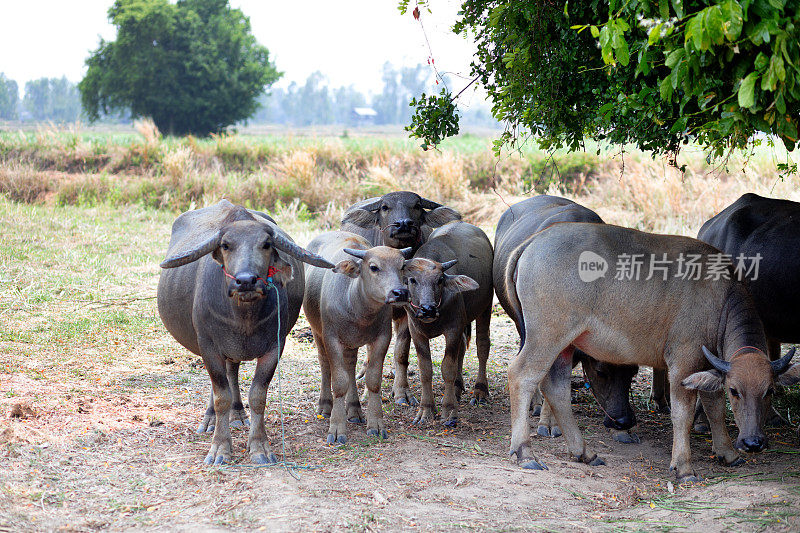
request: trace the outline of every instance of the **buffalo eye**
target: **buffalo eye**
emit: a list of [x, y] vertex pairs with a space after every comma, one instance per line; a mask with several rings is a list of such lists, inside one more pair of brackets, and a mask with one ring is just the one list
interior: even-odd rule
[[374, 265], [370, 265], [370, 270], [373, 272], [377, 272], [381, 269], [378, 266]]
[[414, 284], [418, 283], [416, 279], [412, 277], [413, 278], [409, 278], [409, 283]]
[[228, 250], [229, 248], [229, 244], [226, 242], [222, 242], [220, 246], [222, 250]]
[[382, 205], [381, 209], [384, 211], [388, 211], [389, 209], [389, 208], [386, 204]]
[[732, 397], [733, 396], [735, 398], [739, 398], [739, 393], [737, 389], [731, 387], [729, 390]]
[[765, 396], [765, 397], [769, 397], [773, 395], [774, 393], [774, 389], [775, 388], [771, 387], [766, 391]]
[[271, 243], [269, 241], [265, 241], [263, 245], [263, 249], [269, 249], [271, 247]]
[[444, 283], [444, 277], [440, 277], [438, 280], [438, 284], [441, 285]]

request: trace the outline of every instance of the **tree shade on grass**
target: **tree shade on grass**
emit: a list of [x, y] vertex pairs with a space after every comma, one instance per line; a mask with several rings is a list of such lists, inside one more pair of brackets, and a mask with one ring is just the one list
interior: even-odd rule
[[239, 9], [230, 9], [227, 0], [181, 0], [173, 4], [165, 0], [117, 0], [109, 10], [109, 20], [118, 28], [116, 41], [103, 41], [86, 61], [88, 72], [79, 85], [83, 106], [89, 118], [94, 121], [104, 112], [128, 109], [133, 117], [151, 117], [162, 132], [177, 135], [185, 134], [204, 135], [221, 131], [232, 124], [250, 117], [256, 109], [258, 96], [281, 75], [270, 61], [268, 50], [256, 42], [250, 31], [250, 21]]

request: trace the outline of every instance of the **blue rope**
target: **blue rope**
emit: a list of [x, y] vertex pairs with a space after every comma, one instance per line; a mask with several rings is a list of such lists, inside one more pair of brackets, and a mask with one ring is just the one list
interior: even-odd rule
[[[280, 357], [277, 365], [278, 377], [278, 389], [281, 430], [281, 450], [283, 459], [279, 462], [266, 464], [254, 465], [245, 464], [237, 465], [223, 465], [222, 468], [267, 468], [283, 466], [290, 475], [299, 481], [300, 477], [296, 470], [303, 469], [313, 469], [317, 467], [309, 465], [299, 465], [294, 462], [286, 462], [285, 442], [284, 413], [282, 399], [282, 387], [281, 389], [282, 374], [280, 366]], [[274, 288], [277, 301], [277, 345], [280, 351], [281, 341], [280, 297], [277, 286], [273, 283], [273, 279], [270, 275], [266, 280], [268, 286]]]

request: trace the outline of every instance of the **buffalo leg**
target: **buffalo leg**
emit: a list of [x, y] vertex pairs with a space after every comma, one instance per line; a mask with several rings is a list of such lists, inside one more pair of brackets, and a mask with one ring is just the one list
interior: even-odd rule
[[331, 387], [333, 398], [333, 404], [331, 412], [329, 430], [327, 438], [327, 444], [345, 444], [347, 440], [346, 435], [346, 396], [348, 392], [350, 383], [347, 361], [357, 358], [357, 350], [344, 348], [335, 339], [325, 339], [326, 351], [329, 357], [331, 381]]
[[214, 432], [215, 426], [216, 414], [214, 408], [214, 400], [213, 385], [210, 395], [208, 405], [203, 418], [197, 428], [196, 432], [199, 434], [206, 432]]
[[204, 461], [208, 465], [219, 465], [230, 461], [231, 456], [232, 444], [230, 429], [230, 412], [232, 401], [232, 395], [226, 372], [226, 367], [224, 359], [216, 354], [208, 355], [209, 350], [204, 350], [204, 362], [209, 374], [212, 384], [214, 407], [216, 422], [212, 439], [212, 445]]
[[[348, 390], [346, 397], [346, 417], [348, 422], [360, 424], [365, 422], [364, 416], [359, 399], [355, 373], [357, 361], [357, 351], [355, 351], [356, 356], [344, 361], [347, 367], [349, 381]], [[372, 354], [368, 349], [368, 357], [365, 366], [365, 371], [370, 362]]]
[[540, 387], [545, 398], [545, 404], [549, 404], [556, 422], [562, 429], [568, 448], [577, 461], [594, 466], [605, 464], [604, 461], [586, 447], [585, 440], [575, 419], [571, 404], [571, 392], [570, 379], [572, 368], [573, 347], [568, 347], [556, 358], [547, 374], [542, 381]]
[[[280, 348], [276, 347], [274, 351], [258, 358], [254, 376], [249, 393], [249, 403], [253, 419], [250, 428], [248, 440], [248, 448], [252, 462], [258, 464], [277, 463], [277, 458], [270, 448], [267, 437], [265, 426], [265, 417], [267, 390], [279, 362], [280, 354]], [[278, 417], [283, 417], [284, 413], [280, 412]]]
[[391, 331], [385, 336], [380, 338], [368, 346], [369, 355], [365, 375], [365, 383], [368, 397], [367, 406], [367, 435], [379, 437], [387, 440], [388, 434], [384, 425], [381, 394], [381, 385], [384, 359], [391, 339]]
[[701, 391], [699, 395], [709, 422], [712, 436], [712, 449], [715, 456], [723, 463], [729, 466], [737, 466], [743, 464], [744, 462], [732, 446], [732, 443], [725, 424], [725, 414], [726, 406], [724, 393], [718, 392], [705, 392]]
[[318, 359], [320, 364], [321, 378], [321, 388], [317, 412], [319, 416], [326, 418], [330, 417], [333, 401], [331, 390], [331, 371], [329, 359], [321, 336], [314, 333], [313, 335], [318, 354]]
[[541, 408], [537, 432], [538, 435], [548, 437], [556, 437], [561, 436], [562, 433], [556, 422], [549, 403], [544, 399], [541, 404]]
[[508, 369], [508, 382], [510, 398], [512, 430], [510, 448], [510, 454], [515, 455], [518, 463], [524, 468], [540, 470], [548, 468], [537, 459], [531, 448], [530, 441], [529, 412], [532, 399], [554, 358], [539, 350], [534, 347], [534, 342], [529, 338], [518, 354], [510, 363]]
[[444, 383], [444, 393], [442, 405], [443, 411], [444, 425], [450, 427], [455, 427], [458, 421], [459, 387], [458, 379], [461, 378], [461, 367], [460, 363], [463, 361], [466, 345], [466, 338], [464, 334], [459, 333], [452, 335], [446, 335], [446, 344], [445, 353], [441, 365], [441, 372]]
[[228, 381], [232, 392], [232, 402], [230, 418], [231, 423], [231, 427], [241, 427], [250, 425], [247, 414], [244, 408], [241, 396], [239, 381], [239, 376], [240, 362], [226, 361], [226, 369]]
[[657, 411], [667, 413], [670, 411], [667, 391], [669, 386], [666, 370], [653, 368], [653, 371], [651, 389], [651, 399], [654, 401]]
[[399, 405], [418, 405], [418, 402], [410, 390], [408, 379], [409, 354], [411, 339], [407, 317], [402, 317], [393, 321], [395, 333], [394, 360], [395, 372], [394, 370], [393, 392], [395, 403]]
[[429, 339], [420, 336], [414, 335], [412, 336], [415, 345], [420, 373], [420, 380], [422, 391], [421, 401], [415, 418], [412, 424], [424, 424], [435, 419], [436, 411], [432, 386], [432, 377], [433, 373]]
[[476, 347], [478, 362], [479, 363], [478, 374], [474, 387], [474, 397], [471, 403], [476, 404], [487, 403], [489, 395], [487, 372], [487, 365], [490, 348], [490, 338], [489, 334], [492, 309], [490, 304], [486, 309], [476, 320]]
[[685, 372], [680, 376], [677, 371], [671, 369], [669, 373], [671, 405], [671, 417], [673, 425], [673, 443], [670, 470], [675, 472], [678, 482], [691, 482], [699, 480], [694, 471], [691, 464], [690, 433], [694, 416], [697, 395], [695, 391], [682, 386], [681, 381], [690, 372]]
[[[774, 403], [771, 408], [771, 412], [767, 416], [766, 425], [776, 427], [788, 426], [789, 422], [782, 417], [775, 408]], [[772, 338], [768, 338], [767, 346], [768, 348], [768, 356], [771, 361], [774, 361], [780, 358], [781, 354], [781, 343], [779, 340]], [[781, 387], [778, 387], [779, 392], [783, 390]]]

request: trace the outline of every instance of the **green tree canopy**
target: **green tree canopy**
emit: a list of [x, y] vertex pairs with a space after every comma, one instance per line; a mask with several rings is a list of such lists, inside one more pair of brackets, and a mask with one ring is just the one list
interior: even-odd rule
[[90, 119], [95, 121], [103, 112], [130, 110], [132, 117], [150, 117], [161, 131], [171, 134], [188, 134], [205, 135], [219, 131], [252, 115], [256, 109], [258, 96], [281, 75], [269, 60], [269, 50], [257, 43], [251, 32], [249, 19], [238, 9], [230, 9], [227, 0], [180, 0], [172, 5], [166, 0], [117, 0], [109, 10], [109, 20], [118, 28], [116, 41], [101, 41], [99, 48], [85, 61], [89, 71], [79, 85], [84, 109]]
[[9, 120], [14, 120], [18, 118], [18, 112], [17, 108], [19, 99], [17, 82], [9, 79], [2, 73], [0, 73], [0, 119]]
[[[759, 132], [778, 136], [791, 151], [797, 142], [800, 112], [800, 0], [546, 0], [531, 2], [523, 0], [464, 0], [454, 31], [474, 38], [478, 49], [471, 72], [484, 85], [493, 103], [493, 114], [508, 125], [498, 145], [518, 140], [520, 132], [533, 134], [543, 148], [564, 147], [579, 149], [586, 138], [617, 143], [633, 143], [641, 149], [675, 154], [683, 143], [693, 139], [716, 156], [760, 142], [753, 136]], [[458, 129], [452, 126], [452, 112], [447, 112], [452, 95], [423, 98], [409, 129], [429, 143]], [[409, 4], [402, 0], [401, 10]]]
[[72, 122], [78, 120], [81, 112], [80, 96], [75, 84], [63, 78], [41, 78], [37, 80], [28, 81], [25, 85], [25, 94], [23, 100], [23, 107], [34, 120], [52, 120], [58, 122]]

